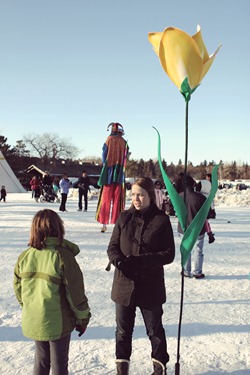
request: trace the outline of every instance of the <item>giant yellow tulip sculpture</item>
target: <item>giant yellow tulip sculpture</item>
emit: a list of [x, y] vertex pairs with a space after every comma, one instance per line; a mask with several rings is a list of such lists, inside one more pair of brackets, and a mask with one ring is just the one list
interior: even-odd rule
[[215, 53], [209, 56], [202, 37], [200, 25], [198, 25], [196, 33], [192, 36], [177, 28], [171, 27], [167, 28], [162, 32], [157, 32], [149, 33], [148, 38], [160, 60], [162, 66], [169, 77], [178, 88], [185, 98], [186, 102], [190, 100], [192, 94], [199, 85], [211, 66], [221, 46], [221, 44], [215, 52]]
[[[188, 104], [194, 91], [195, 91], [210, 68], [221, 46], [219, 46], [215, 53], [209, 56], [202, 37], [200, 25], [198, 25], [196, 33], [192, 36], [177, 28], [173, 27], [168, 27], [162, 32], [151, 32], [148, 36], [150, 42], [153, 46], [154, 51], [158, 56], [161, 64], [164, 70], [179, 90], [184, 97], [186, 102], [185, 131], [185, 157], [184, 176], [187, 172], [188, 150]], [[184, 266], [194, 246], [206, 218], [213, 199], [216, 193], [218, 184], [217, 172], [218, 166], [215, 166], [212, 172], [212, 186], [210, 194], [206, 201], [189, 226], [186, 228], [186, 220], [187, 212], [185, 203], [186, 197], [186, 190], [184, 186], [184, 200], [179, 196], [165, 172], [162, 165], [161, 156], [161, 144], [160, 135], [157, 129], [155, 128], [158, 134], [158, 159], [165, 184], [179, 220], [184, 232], [180, 247], [181, 257], [181, 265]], [[180, 336], [183, 304], [184, 288], [184, 274], [182, 269], [181, 303], [179, 325], [178, 335], [177, 362], [175, 366], [175, 374], [179, 375], [180, 371], [179, 359], [180, 357]]]

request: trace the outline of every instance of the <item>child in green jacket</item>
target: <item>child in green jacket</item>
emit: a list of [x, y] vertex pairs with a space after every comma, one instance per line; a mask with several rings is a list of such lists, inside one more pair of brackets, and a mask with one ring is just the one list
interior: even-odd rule
[[14, 272], [14, 289], [16, 297], [22, 308], [22, 330], [25, 337], [35, 340], [35, 355], [33, 375], [49, 374], [51, 366], [54, 375], [68, 375], [68, 357], [71, 332], [76, 329], [80, 336], [85, 332], [91, 316], [87, 298], [85, 294], [83, 275], [75, 257], [80, 251], [77, 245], [64, 239], [64, 223], [57, 213], [49, 209], [45, 209], [37, 212], [32, 221], [29, 244], [30, 247], [19, 256]]

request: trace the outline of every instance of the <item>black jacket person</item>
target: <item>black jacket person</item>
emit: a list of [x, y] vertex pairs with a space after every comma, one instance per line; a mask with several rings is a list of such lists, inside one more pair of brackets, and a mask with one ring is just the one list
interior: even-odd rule
[[90, 192], [90, 183], [89, 178], [86, 171], [83, 171], [81, 176], [79, 178], [76, 185], [78, 187], [79, 191], [78, 210], [78, 211], [82, 211], [82, 197], [84, 197], [84, 211], [87, 211], [88, 207], [88, 192]]
[[169, 218], [163, 211], [159, 210], [155, 203], [155, 197], [154, 184], [150, 178], [140, 178], [132, 185], [132, 205], [130, 209], [121, 213], [115, 225], [108, 248], [109, 260], [115, 267], [111, 297], [116, 304], [116, 359], [118, 370], [126, 368], [124, 374], [128, 373], [129, 360], [132, 350], [132, 337], [136, 307], [140, 308], [145, 323], [152, 348], [152, 356], [154, 367], [160, 367], [161, 374], [166, 374], [166, 364], [169, 360], [167, 349], [165, 333], [162, 323], [162, 305], [166, 300], [164, 273], [163, 266], [173, 262], [175, 255], [175, 249], [173, 233]]

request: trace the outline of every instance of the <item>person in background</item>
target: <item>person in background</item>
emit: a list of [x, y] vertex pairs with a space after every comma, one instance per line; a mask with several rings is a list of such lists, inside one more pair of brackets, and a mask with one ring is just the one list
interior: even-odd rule
[[34, 197], [35, 201], [38, 202], [41, 194], [41, 182], [39, 178], [35, 175], [31, 178], [30, 184], [32, 192], [32, 197]]
[[56, 195], [58, 194], [60, 189], [59, 188], [59, 179], [57, 178], [56, 177], [53, 181], [52, 186], [53, 190]]
[[[207, 180], [201, 180], [197, 183], [195, 187], [195, 191], [199, 192], [205, 196], [207, 198], [208, 198], [211, 188], [211, 183], [210, 181], [206, 179]], [[212, 243], [215, 241], [214, 233], [213, 233], [208, 219], [206, 219], [205, 224], [205, 230], [208, 236], [209, 241], [207, 242]]]
[[167, 191], [165, 191], [163, 199], [163, 210], [167, 215], [172, 216], [176, 216], [176, 214], [174, 208]]
[[[211, 207], [209, 211], [208, 218], [209, 220], [209, 218], [214, 219], [216, 218], [216, 214], [214, 200], [211, 205]], [[212, 185], [212, 177], [211, 173], [207, 173], [206, 176], [206, 180], [208, 180]]]
[[156, 203], [157, 207], [162, 210], [163, 208], [163, 193], [161, 189], [161, 182], [157, 180], [156, 179], [154, 186], [155, 184], [155, 189]]
[[132, 186], [132, 203], [130, 208], [121, 213], [115, 225], [107, 250], [109, 260], [115, 267], [111, 297], [116, 307], [116, 356], [117, 374], [127, 375], [129, 371], [129, 363], [132, 350], [132, 336], [135, 322], [136, 308], [139, 307], [145, 323], [147, 334], [151, 342], [151, 354], [155, 375], [166, 375], [166, 365], [169, 360], [165, 332], [162, 322], [163, 311], [162, 306], [166, 300], [166, 293], [164, 275], [164, 265], [172, 263], [175, 256], [175, 247], [172, 227], [168, 216], [156, 206], [154, 183], [149, 177], [137, 179]]
[[[189, 175], [184, 175], [182, 182], [184, 191], [179, 195], [184, 199], [184, 192], [185, 194], [185, 202], [187, 210], [187, 227], [188, 227], [202, 206], [206, 200], [206, 198], [204, 195], [194, 191], [194, 188], [196, 183], [194, 179]], [[192, 251], [194, 256], [194, 270], [192, 274], [191, 269], [191, 253], [189, 257], [187, 262], [183, 268], [184, 276], [190, 278], [194, 276], [197, 279], [203, 279], [205, 276], [203, 272], [203, 259], [204, 261], [203, 249], [205, 233], [205, 225], [203, 225], [202, 229], [199, 235], [195, 246]], [[181, 227], [180, 222], [178, 222], [178, 232], [183, 234], [183, 230]]]
[[49, 375], [51, 366], [53, 375], [68, 375], [68, 357], [71, 333], [75, 329], [79, 332], [79, 336], [85, 332], [91, 316], [87, 298], [85, 294], [83, 275], [75, 258], [80, 251], [78, 246], [64, 238], [65, 232], [63, 222], [57, 213], [52, 210], [46, 209], [37, 212], [32, 221], [29, 244], [29, 248], [19, 256], [14, 269], [14, 291], [17, 299], [22, 308], [22, 327], [23, 335], [35, 341], [35, 353], [33, 375]]
[[67, 198], [69, 191], [70, 185], [70, 181], [66, 173], [64, 173], [61, 180], [59, 182], [60, 191], [61, 195], [61, 205], [60, 203], [59, 211], [60, 211], [64, 212], [68, 210], [66, 210], [66, 204]]
[[45, 171], [45, 173], [43, 177], [42, 182], [43, 186], [53, 187], [52, 186], [52, 180], [53, 180], [48, 171]]
[[78, 180], [76, 184], [76, 185], [78, 188], [79, 199], [78, 202], [78, 211], [82, 211], [82, 197], [84, 197], [84, 211], [86, 212], [88, 208], [88, 192], [90, 192], [90, 183], [88, 175], [86, 170], [84, 170]]
[[120, 213], [124, 210], [125, 204], [125, 168], [128, 149], [127, 143], [122, 136], [124, 135], [123, 125], [111, 122], [108, 126], [107, 131], [111, 126], [111, 133], [103, 146], [102, 159], [103, 165], [100, 177], [98, 181], [98, 184], [101, 188], [98, 201], [96, 213], [96, 220], [103, 225], [101, 230], [102, 234], [106, 231], [108, 223], [115, 224]]
[[174, 184], [175, 188], [179, 195], [182, 191], [183, 192], [182, 180], [184, 175], [184, 173], [182, 172], [180, 172], [177, 177], [177, 179], [175, 183]]
[[2, 185], [1, 190], [1, 194], [0, 201], [6, 202], [6, 199], [7, 193], [4, 185]]

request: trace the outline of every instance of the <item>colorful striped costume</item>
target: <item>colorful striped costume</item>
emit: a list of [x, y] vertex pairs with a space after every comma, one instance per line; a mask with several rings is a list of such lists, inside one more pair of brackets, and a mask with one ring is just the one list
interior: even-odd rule
[[98, 184], [101, 188], [96, 213], [96, 220], [102, 224], [109, 224], [107, 223], [115, 224], [120, 213], [124, 210], [125, 202], [125, 169], [128, 146], [121, 133], [117, 132], [112, 132], [110, 136], [107, 139], [103, 147], [102, 158], [103, 166]]

